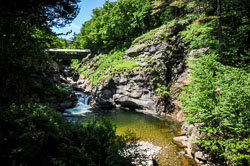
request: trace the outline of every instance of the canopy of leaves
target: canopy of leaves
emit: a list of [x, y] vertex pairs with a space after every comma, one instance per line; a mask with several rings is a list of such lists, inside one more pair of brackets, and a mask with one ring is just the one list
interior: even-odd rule
[[63, 26], [73, 20], [76, 16], [78, 12], [78, 0], [30, 0], [29, 2], [22, 0], [15, 0], [3, 1], [1, 0], [0, 13], [0, 73], [1, 77], [0, 82], [1, 87], [0, 92], [0, 100], [7, 105], [13, 102], [21, 102], [28, 97], [32, 81], [32, 74], [36, 69], [40, 68], [41, 64], [47, 63], [50, 58], [44, 53], [45, 48], [49, 47], [52, 40], [56, 39], [55, 35], [51, 31], [49, 27], [54, 26]]
[[25, 23], [29, 23], [30, 26], [34, 25], [39, 26], [43, 26], [41, 25], [46, 24], [50, 26], [64, 26], [64, 25], [69, 23], [75, 18], [79, 11], [79, 7], [77, 3], [81, 2], [79, 1], [81, 0], [29, 0], [28, 2], [25, 0], [1, 0], [0, 3], [1, 3], [0, 10], [0, 17], [3, 18], [23, 18], [24, 21], [25, 19]]
[[79, 43], [81, 48], [86, 48], [90, 49], [94, 52], [103, 51], [103, 49], [113, 49], [114, 46], [121, 44], [127, 41], [131, 41], [134, 37], [139, 35], [149, 30], [153, 27], [159, 24], [160, 20], [157, 20], [157, 16], [151, 16], [151, 11], [153, 7], [151, 0], [119, 0], [115, 2], [106, 1], [102, 8], [97, 8], [93, 10], [93, 14], [92, 18], [88, 21], [84, 23], [81, 29], [81, 33], [77, 35], [76, 41]]

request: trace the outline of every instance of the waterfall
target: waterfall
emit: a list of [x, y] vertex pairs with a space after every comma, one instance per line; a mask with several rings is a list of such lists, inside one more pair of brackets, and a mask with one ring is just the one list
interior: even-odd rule
[[75, 92], [75, 93], [77, 96], [78, 101], [77, 102], [76, 106], [73, 108], [66, 109], [64, 114], [63, 115], [68, 117], [75, 116], [85, 116], [84, 114], [88, 113], [86, 112], [92, 112], [88, 109], [92, 108], [90, 107], [90, 103], [92, 98], [91, 96], [87, 96], [82, 92]]

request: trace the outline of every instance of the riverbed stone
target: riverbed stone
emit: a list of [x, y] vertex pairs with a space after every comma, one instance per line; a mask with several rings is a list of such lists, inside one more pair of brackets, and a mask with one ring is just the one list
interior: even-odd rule
[[155, 161], [154, 159], [157, 154], [159, 154], [162, 148], [162, 147], [157, 146], [152, 144], [152, 143], [144, 141], [141, 141], [135, 144], [129, 145], [125, 148], [119, 151], [120, 155], [125, 156], [123, 157], [128, 157], [132, 158], [132, 164], [136, 165], [137, 166], [153, 166], [155, 165]]

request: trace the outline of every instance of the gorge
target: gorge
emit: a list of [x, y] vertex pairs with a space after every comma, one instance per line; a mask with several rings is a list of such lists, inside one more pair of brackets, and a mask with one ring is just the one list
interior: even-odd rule
[[[31, 0], [27, 3], [21, 0], [11, 0], [1, 3], [0, 11], [0, 163], [15, 166], [23, 165], [32, 166], [102, 166], [163, 165], [241, 166], [250, 165], [250, 84], [249, 52], [250, 16], [250, 0], [244, 0], [127, 0], [103, 0], [103, 5], [92, 10], [91, 18], [85, 22], [79, 8], [86, 8], [79, 0]], [[67, 39], [63, 38], [71, 32], [55, 34], [54, 29], [61, 28], [71, 24], [71, 28], [78, 28], [78, 32]], [[73, 21], [78, 15], [81, 22], [76, 26]], [[50, 55], [67, 50], [67, 55]], [[93, 3], [102, 1], [84, 0]]]
[[[189, 160], [189, 166], [208, 161], [208, 155], [203, 153], [198, 145], [194, 140], [199, 137], [199, 133], [195, 127], [185, 124], [183, 120], [184, 112], [180, 109], [178, 97], [187, 83], [188, 74], [191, 69], [187, 67], [184, 58], [186, 51], [183, 43], [173, 43], [169, 40], [159, 40], [162, 38], [169, 38], [177, 34], [174, 28], [169, 31], [163, 26], [155, 31], [149, 33], [155, 40], [142, 41], [148, 45], [136, 44], [126, 51], [124, 58], [125, 61], [135, 62], [138, 66], [128, 73], [124, 74], [120, 72], [112, 74], [112, 77], [105, 80], [94, 86], [90, 80], [90, 76], [98, 69], [94, 66], [99, 62], [93, 58], [87, 59], [80, 64], [81, 67], [94, 68], [86, 77], [82, 74], [77, 73], [74, 66], [61, 69], [64, 73], [60, 77], [62, 82], [70, 84], [70, 90], [82, 91], [90, 96], [86, 98], [85, 94], [77, 92], [78, 102], [76, 106], [72, 109], [66, 109], [64, 116], [71, 118], [74, 120], [79, 119], [84, 121], [97, 117], [104, 117], [117, 125], [117, 132], [121, 134], [122, 128], [130, 129], [136, 133], [144, 141], [152, 137], [151, 134], [156, 129], [153, 138], [162, 141], [151, 142], [155, 145], [159, 145], [162, 147], [171, 145], [173, 148], [168, 147], [164, 154], [161, 154], [161, 160], [157, 161], [163, 165], [182, 165]], [[172, 122], [171, 124], [167, 123], [167, 128], [158, 128], [158, 126], [146, 121], [142, 124], [138, 123], [145, 118], [140, 119], [140, 116], [135, 112], [139, 112], [160, 118], [166, 119], [156, 123]], [[205, 53], [209, 48], [203, 48], [201, 49], [193, 50], [188, 56], [190, 60], [194, 56]], [[180, 163], [170, 163], [177, 158], [182, 158], [182, 161], [177, 161]], [[174, 148], [173, 141], [177, 144], [182, 151], [178, 152], [177, 147]], [[161, 93], [168, 89], [170, 90], [167, 95]], [[176, 45], [176, 51], [172, 50], [173, 45]], [[131, 112], [121, 111], [122, 109], [131, 110]], [[91, 103], [92, 108], [86, 105], [86, 103]], [[152, 130], [147, 124], [154, 126]], [[181, 157], [180, 154], [185, 154], [187, 155]], [[164, 145], [165, 141], [169, 142]], [[182, 127], [183, 131], [181, 131], [181, 123]], [[169, 154], [168, 150], [172, 152]], [[194, 162], [193, 157], [197, 163]], [[142, 137], [141, 133], [144, 133]]]

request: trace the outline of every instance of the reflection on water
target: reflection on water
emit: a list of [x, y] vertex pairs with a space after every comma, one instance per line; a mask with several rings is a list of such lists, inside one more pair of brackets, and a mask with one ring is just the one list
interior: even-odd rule
[[78, 120], [84, 122], [86, 122], [98, 118], [102, 118], [106, 119], [110, 121], [117, 126], [117, 134], [119, 135], [124, 133], [128, 129], [136, 133], [137, 136], [140, 137], [140, 140], [152, 142], [152, 144], [163, 147], [161, 152], [158, 156], [158, 161], [159, 165], [180, 166], [185, 165], [182, 159], [183, 155], [178, 150], [176, 145], [172, 143], [172, 139], [177, 135], [180, 130], [180, 125], [175, 121], [170, 118], [158, 118], [150, 116], [145, 114], [139, 113], [133, 110], [122, 110], [98, 111], [89, 111], [89, 105], [86, 105], [86, 101], [87, 97], [82, 93], [78, 93], [79, 97], [77, 106], [71, 109], [67, 109], [65, 115], [70, 121], [74, 121]]

